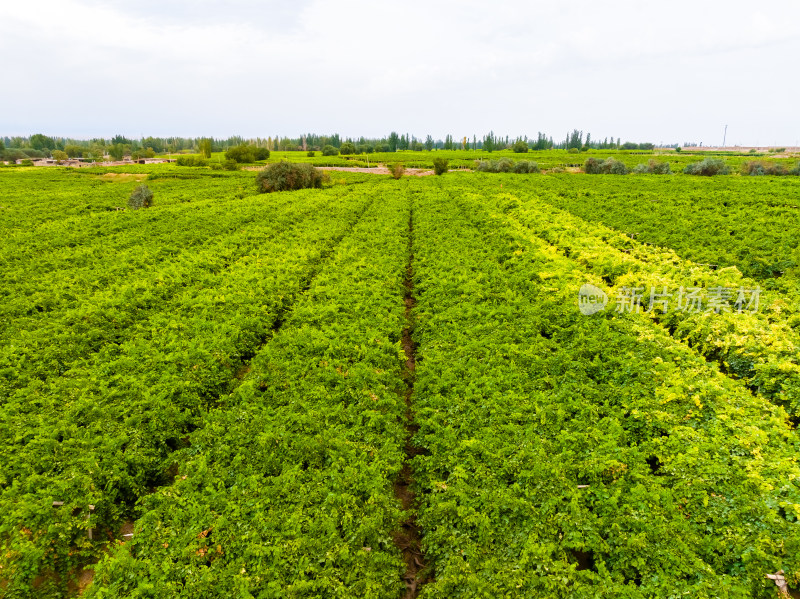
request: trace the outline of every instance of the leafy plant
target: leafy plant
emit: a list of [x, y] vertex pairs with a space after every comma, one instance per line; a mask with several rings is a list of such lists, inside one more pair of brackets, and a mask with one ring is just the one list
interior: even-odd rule
[[309, 164], [302, 163], [291, 163], [286, 160], [270, 165], [257, 174], [256, 182], [259, 193], [269, 193], [279, 191], [288, 191], [309, 188], [322, 188], [323, 178], [323, 172]]
[[620, 161], [613, 158], [610, 158], [598, 160], [594, 158], [588, 158], [584, 165], [584, 172], [588, 174], [616, 174], [623, 175], [630, 172], [626, 165]]
[[234, 160], [240, 164], [247, 163], [252, 163], [258, 160], [265, 160], [269, 158], [270, 153], [268, 149], [251, 144], [244, 143], [228, 148], [225, 153], [225, 158], [229, 160]]
[[197, 167], [201, 167], [208, 166], [209, 162], [208, 160], [199, 156], [187, 155], [183, 155], [176, 158], [176, 163], [178, 166]]
[[521, 139], [515, 141], [512, 147], [512, 151], [516, 153], [526, 153], [530, 150], [527, 142]]
[[765, 163], [758, 161], [749, 161], [742, 164], [741, 169], [741, 174], [748, 176], [762, 176], [766, 175], [777, 176], [782, 176], [789, 175], [790, 173], [783, 164], [775, 163]]
[[322, 149], [322, 156], [326, 156], [327, 157], [332, 156], [336, 156], [339, 154], [339, 150], [335, 147], [331, 145], [325, 145]]
[[514, 173], [523, 174], [539, 173], [540, 169], [537, 163], [533, 161], [522, 160], [514, 163], [512, 170]]
[[448, 159], [437, 157], [433, 159], [434, 174], [438, 175], [442, 175], [448, 171]]
[[152, 206], [154, 194], [147, 185], [141, 184], [133, 190], [128, 199], [128, 207], [135, 210], [137, 209], [148, 208]]
[[395, 163], [387, 165], [387, 166], [393, 179], [400, 179], [403, 175], [405, 171], [405, 167], [403, 163]]
[[722, 159], [708, 157], [699, 162], [695, 162], [688, 165], [683, 170], [684, 174], [706, 176], [724, 175], [729, 174], [730, 169]]
[[639, 163], [633, 170], [634, 173], [641, 174], [672, 174], [669, 162], [658, 162], [653, 159], [650, 159], [647, 164]]

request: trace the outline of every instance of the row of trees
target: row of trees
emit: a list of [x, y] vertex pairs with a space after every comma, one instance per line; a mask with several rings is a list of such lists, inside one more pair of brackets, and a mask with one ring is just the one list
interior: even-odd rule
[[509, 149], [519, 152], [553, 149], [628, 149], [653, 150], [653, 143], [621, 143], [620, 138], [597, 140], [579, 130], [574, 130], [560, 143], [540, 132], [535, 139], [521, 136], [515, 138], [496, 136], [493, 131], [481, 137], [474, 135], [457, 138], [449, 134], [443, 139], [434, 139], [431, 134], [420, 139], [410, 134], [400, 134], [394, 131], [384, 138], [342, 138], [339, 134], [323, 135], [308, 133], [295, 138], [275, 136], [251, 138], [236, 136], [220, 139], [209, 137], [188, 138], [178, 137], [146, 137], [135, 139], [117, 135], [109, 139], [97, 138], [86, 140], [48, 136], [39, 133], [26, 137], [0, 137], [0, 157], [6, 160], [51, 157], [55, 151], [64, 152], [67, 157], [101, 160], [107, 157], [118, 160], [125, 156], [139, 158], [172, 153], [198, 153], [207, 158], [214, 152], [225, 152], [233, 148], [245, 146], [267, 150], [292, 151], [323, 151], [327, 148], [334, 148], [337, 154], [360, 154], [378, 152], [449, 150], [474, 150], [491, 151]]

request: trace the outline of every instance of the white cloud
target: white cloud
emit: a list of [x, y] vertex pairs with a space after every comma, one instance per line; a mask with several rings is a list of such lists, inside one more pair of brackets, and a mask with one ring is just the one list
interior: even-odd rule
[[43, 131], [53, 134], [109, 135], [118, 131], [130, 134], [296, 135], [304, 131], [338, 131], [345, 135], [382, 135], [393, 129], [438, 137], [487, 132], [534, 135], [540, 130], [559, 138], [573, 127], [591, 131], [596, 138], [611, 135], [638, 140], [665, 141], [711, 140], [727, 121], [745, 144], [774, 137], [792, 145], [800, 135], [797, 123], [789, 120], [800, 85], [791, 74], [800, 45], [796, 28], [800, 6], [786, 0], [755, 8], [742, 0], [646, 4], [629, 0], [549, 2], [449, 0], [394, 3], [359, 0], [250, 3], [245, 0], [191, 0], [119, 2], [92, 0], [41, 0], [35, 3], [0, 4], [0, 53], [21, 57], [4, 65], [5, 92], [0, 98], [0, 134], [22, 134]]

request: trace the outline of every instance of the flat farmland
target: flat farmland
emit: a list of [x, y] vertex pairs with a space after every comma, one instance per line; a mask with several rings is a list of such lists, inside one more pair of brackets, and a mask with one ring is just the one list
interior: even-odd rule
[[[766, 575], [782, 570], [790, 588], [800, 590], [800, 294], [798, 177], [451, 173], [413, 178], [336, 171], [323, 189], [257, 194], [254, 174], [160, 165], [111, 168], [0, 168], [0, 592], [9, 597], [626, 597], [775, 597], [777, 586]], [[127, 196], [142, 181], [155, 192], [152, 208], [125, 210]], [[586, 287], [604, 299], [596, 314], [582, 313]]]

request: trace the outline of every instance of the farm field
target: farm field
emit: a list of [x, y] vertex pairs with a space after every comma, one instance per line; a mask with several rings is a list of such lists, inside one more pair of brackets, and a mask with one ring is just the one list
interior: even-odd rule
[[[765, 576], [782, 569], [791, 589], [800, 589], [800, 221], [797, 177], [723, 177], [454, 173], [417, 179], [336, 172], [324, 189], [257, 195], [253, 174], [161, 165], [102, 169], [0, 169], [0, 335], [0, 595], [10, 597], [632, 597], [775, 597], [777, 586]], [[666, 309], [667, 290], [730, 290], [716, 309]], [[606, 292], [610, 304], [591, 317], [579, 311], [579, 292], [586, 283]], [[145, 210], [120, 210], [141, 180], [155, 192], [155, 206]], [[736, 292], [761, 302], [737, 310]], [[639, 303], [620, 303], [635, 288], [643, 289]]]
[[[673, 172], [680, 172], [688, 165], [706, 158], [722, 158], [735, 174], [746, 162], [755, 161], [784, 166], [788, 170], [794, 169], [800, 159], [800, 154], [750, 153], [722, 151], [718, 152], [704, 150], [677, 152], [671, 149], [642, 150], [592, 149], [575, 153], [561, 149], [539, 150], [526, 153], [516, 153], [511, 150], [489, 151], [478, 149], [472, 150], [396, 151], [327, 156], [316, 150], [313, 157], [302, 151], [272, 151], [268, 160], [260, 161], [260, 165], [282, 161], [309, 163], [319, 167], [342, 167], [373, 168], [380, 164], [401, 163], [410, 168], [431, 169], [433, 157], [447, 158], [452, 169], [473, 169], [476, 161], [506, 158], [512, 160], [528, 160], [536, 162], [543, 170], [561, 167], [581, 167], [588, 158], [603, 159], [611, 157], [622, 162], [632, 168], [651, 159], [669, 162]], [[224, 151], [211, 154], [210, 162], [220, 162], [225, 160]], [[164, 154], [160, 158], [174, 158], [177, 156]]]

